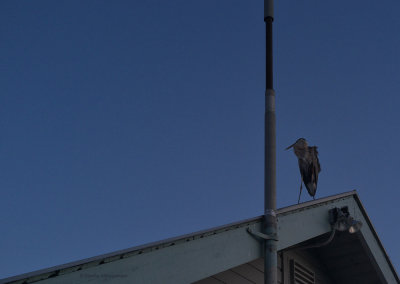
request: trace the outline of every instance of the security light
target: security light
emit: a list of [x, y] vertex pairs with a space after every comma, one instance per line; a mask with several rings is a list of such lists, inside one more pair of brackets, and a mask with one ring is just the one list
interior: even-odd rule
[[340, 208], [335, 207], [335, 208], [329, 210], [329, 222], [331, 226], [331, 232], [329, 237], [325, 242], [300, 247], [300, 249], [306, 249], [322, 247], [327, 245], [331, 243], [334, 238], [336, 231], [347, 231], [352, 234], [358, 232], [362, 226], [362, 222], [354, 219], [355, 218], [351, 217], [347, 206]]
[[358, 232], [362, 226], [362, 222], [354, 219], [354, 218], [350, 216], [347, 205], [346, 207], [338, 208], [334, 208], [330, 210], [329, 211], [329, 221], [332, 227], [332, 229], [340, 231], [347, 231], [352, 234]]
[[354, 223], [350, 226], [349, 230], [349, 234], [350, 233], [352, 234], [357, 232], [361, 229], [362, 225], [362, 222], [360, 221], [353, 220], [352, 222]]

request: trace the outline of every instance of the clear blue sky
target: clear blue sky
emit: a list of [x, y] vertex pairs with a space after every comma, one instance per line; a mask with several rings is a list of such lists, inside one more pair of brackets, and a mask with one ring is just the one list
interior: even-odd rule
[[[0, 185], [1, 191], [0, 278], [23, 273], [257, 216], [263, 214], [263, 163], [265, 67], [263, 1], [232, 0], [110, 1], [101, 0], [81, 1], [9, 1], [0, 1]], [[277, 176], [278, 208], [297, 203], [300, 178], [294, 153], [283, 150], [301, 136], [319, 147], [321, 170], [317, 198], [356, 189], [395, 267], [400, 271], [400, 252], [398, 247], [399, 192], [400, 69], [399, 0], [321, 1], [276, 1], [274, 32], [274, 60], [277, 113]], [[311, 199], [304, 193], [302, 201]]]

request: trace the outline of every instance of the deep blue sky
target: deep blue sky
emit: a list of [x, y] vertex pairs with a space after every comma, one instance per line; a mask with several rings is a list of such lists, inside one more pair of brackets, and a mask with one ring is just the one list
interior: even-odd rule
[[[231, 0], [103, 1], [16, 1], [0, 1], [0, 209], [1, 223], [0, 246], [0, 278], [31, 271], [261, 215], [263, 211], [263, 163], [265, 67], [263, 1]], [[399, 0], [371, 1], [298, 1], [277, 1], [274, 26], [274, 54], [277, 115], [277, 174], [278, 208], [297, 203], [300, 177], [295, 156], [283, 149], [301, 136], [319, 147], [322, 170], [316, 197], [322, 197], [356, 189], [395, 267], [400, 271], [400, 253], [398, 247], [399, 187], [400, 73]], [[311, 199], [304, 193], [302, 201]]]

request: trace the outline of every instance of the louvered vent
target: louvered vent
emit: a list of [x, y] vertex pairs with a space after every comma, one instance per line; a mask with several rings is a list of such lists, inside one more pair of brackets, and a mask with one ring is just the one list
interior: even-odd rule
[[294, 260], [290, 260], [290, 272], [291, 284], [315, 284], [315, 273]]

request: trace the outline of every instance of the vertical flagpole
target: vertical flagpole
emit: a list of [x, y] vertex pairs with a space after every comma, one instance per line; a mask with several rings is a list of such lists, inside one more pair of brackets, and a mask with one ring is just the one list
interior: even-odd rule
[[275, 93], [273, 87], [273, 50], [272, 37], [273, 9], [273, 0], [264, 0], [264, 19], [266, 26], [266, 81], [265, 104], [265, 152], [264, 185], [265, 192], [264, 199], [264, 233], [270, 237], [265, 240], [264, 261], [264, 274], [265, 284], [277, 284], [277, 230], [276, 207], [276, 128], [275, 105]]

